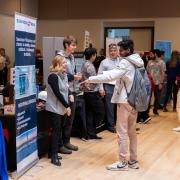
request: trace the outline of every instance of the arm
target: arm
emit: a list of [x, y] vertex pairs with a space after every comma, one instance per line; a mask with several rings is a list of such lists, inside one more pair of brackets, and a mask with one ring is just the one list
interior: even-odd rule
[[[103, 65], [103, 60], [100, 64], [98, 71], [98, 74], [103, 74], [103, 68], [104, 70]], [[104, 91], [103, 84], [102, 82], [99, 86], [99, 90], [102, 92], [99, 93], [104, 93], [102, 91]]]
[[106, 71], [106, 74], [99, 75], [90, 77], [89, 79], [89, 83], [105, 83], [119, 79], [124, 76], [128, 69], [127, 64], [128, 63], [122, 62], [121, 62], [120, 66], [112, 70], [108, 71]]
[[69, 106], [69, 105], [66, 101], [61, 93], [60, 94], [58, 82], [58, 78], [56, 74], [51, 74], [48, 78], [48, 83], [51, 87], [53, 92], [57, 98], [63, 105], [64, 107], [68, 108]]

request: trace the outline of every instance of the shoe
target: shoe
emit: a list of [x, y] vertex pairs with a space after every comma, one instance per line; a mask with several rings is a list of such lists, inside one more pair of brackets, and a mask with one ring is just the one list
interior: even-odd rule
[[116, 129], [114, 128], [108, 128], [108, 131], [112, 133], [116, 133]]
[[55, 155], [52, 155], [51, 159], [51, 163], [57, 166], [61, 166], [61, 162], [60, 162], [57, 154], [53, 154]]
[[[48, 153], [48, 159], [52, 158], [51, 157], [51, 153]], [[61, 160], [62, 160], [62, 158], [59, 154], [58, 156], [58, 159]]]
[[153, 118], [150, 117], [146, 119], [141, 123], [145, 124], [151, 120]]
[[59, 148], [59, 153], [64, 154], [72, 154], [72, 151], [63, 146]]
[[97, 136], [89, 136], [88, 139], [99, 139], [99, 140], [103, 138], [101, 137], [100, 137], [96, 135]]
[[163, 109], [163, 112], [168, 112], [167, 108], [165, 106]]
[[135, 161], [128, 161], [128, 167], [132, 168], [133, 169], [139, 169], [139, 162], [134, 160]]
[[156, 111], [158, 110], [153, 109], [153, 113], [156, 115], [158, 115], [160, 114]]
[[173, 128], [174, 131], [179, 132], [180, 132], [180, 126], [176, 128]]
[[128, 171], [128, 163], [126, 162], [122, 162], [124, 163], [117, 161], [119, 162], [116, 162], [112, 164], [107, 166], [106, 168], [107, 170], [116, 171]]
[[77, 151], [78, 151], [78, 146], [75, 146], [70, 143], [66, 143], [68, 144], [64, 144], [65, 147], [70, 150]]

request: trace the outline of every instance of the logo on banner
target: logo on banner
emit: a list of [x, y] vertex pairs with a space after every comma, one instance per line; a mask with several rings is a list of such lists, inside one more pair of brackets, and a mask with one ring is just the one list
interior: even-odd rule
[[35, 23], [33, 23], [33, 22], [20, 19], [16, 19], [17, 21], [17, 23], [22, 24], [29, 26], [35, 27]]

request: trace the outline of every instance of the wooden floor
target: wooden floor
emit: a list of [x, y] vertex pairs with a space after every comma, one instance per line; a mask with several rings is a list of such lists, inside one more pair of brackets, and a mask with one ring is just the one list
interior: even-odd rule
[[138, 136], [138, 153], [140, 164], [140, 170], [134, 170], [130, 169], [126, 172], [115, 171], [117, 172], [107, 171], [105, 168], [105, 166], [112, 163], [117, 160], [117, 146], [116, 135], [105, 131], [99, 134], [104, 140], [85, 142], [81, 140], [73, 138], [72, 141], [74, 144], [78, 145], [80, 150], [77, 152], [75, 152], [71, 155], [62, 155], [63, 158], [61, 167], [53, 166], [47, 158], [41, 159], [38, 164], [21, 177], [20, 180], [180, 180], [180, 133], [174, 132], [171, 129], [179, 125], [177, 117], [177, 113], [170, 112], [166, 113], [160, 112], [160, 117], [153, 117], [152, 121], [145, 125], [141, 124], [136, 125], [141, 128], [141, 132]]

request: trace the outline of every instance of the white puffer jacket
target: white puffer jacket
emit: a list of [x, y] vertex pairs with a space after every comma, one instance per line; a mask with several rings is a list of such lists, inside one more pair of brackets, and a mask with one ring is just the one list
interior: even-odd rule
[[127, 59], [122, 58], [119, 63], [118, 67], [112, 70], [108, 71], [106, 71], [106, 74], [99, 75], [95, 76], [91, 76], [89, 79], [91, 83], [105, 83], [116, 80], [116, 84], [115, 86], [113, 95], [111, 101], [113, 103], [127, 103], [127, 95], [124, 83], [126, 84], [127, 91], [130, 92], [132, 85], [134, 79], [135, 69], [134, 65], [138, 67], [142, 67], [144, 65], [143, 61], [139, 55], [140, 54], [133, 54], [129, 56], [125, 58]]

